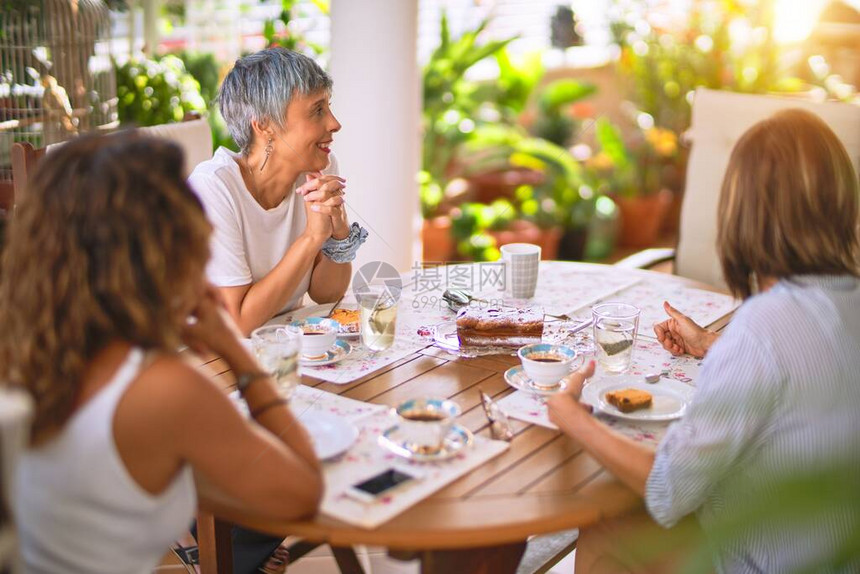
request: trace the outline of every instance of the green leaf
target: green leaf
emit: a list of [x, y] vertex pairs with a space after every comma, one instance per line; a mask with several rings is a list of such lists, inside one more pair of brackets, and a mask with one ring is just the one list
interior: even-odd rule
[[608, 119], [601, 117], [596, 121], [596, 138], [601, 148], [612, 160], [617, 169], [624, 169], [628, 168], [630, 164], [629, 153], [624, 143], [619, 129], [611, 123]]
[[267, 46], [273, 43], [276, 34], [275, 29], [274, 21], [271, 19], [266, 19], [264, 23], [263, 33]]
[[450, 44], [450, 32], [447, 15], [446, 11], [443, 10], [441, 15], [440, 24], [440, 44], [438, 50], [441, 54], [447, 52]]
[[570, 79], [563, 79], [554, 81], [547, 85], [542, 92], [539, 100], [539, 104], [541, 108], [545, 113], [552, 114], [558, 113], [562, 106], [581, 100], [595, 93], [598, 90], [594, 84], [586, 82], [581, 82]]

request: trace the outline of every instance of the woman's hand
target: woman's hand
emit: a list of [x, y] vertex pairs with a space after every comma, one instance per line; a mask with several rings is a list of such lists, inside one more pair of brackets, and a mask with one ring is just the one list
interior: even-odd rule
[[312, 172], [307, 175], [307, 180], [305, 184], [299, 187], [296, 191], [299, 195], [302, 195], [312, 211], [323, 214], [328, 215], [331, 221], [332, 231], [330, 235], [336, 239], [345, 239], [349, 233], [349, 224], [346, 216], [345, 203], [345, 179], [332, 175], [325, 175], [320, 172]]
[[305, 207], [307, 224], [304, 233], [308, 235], [319, 244], [319, 248], [333, 234], [332, 221], [330, 215], [313, 210], [311, 203], [305, 203]]
[[670, 351], [674, 355], [681, 355], [686, 353], [698, 357], [704, 357], [710, 347], [718, 337], [717, 333], [702, 328], [691, 319], [673, 307], [668, 302], [664, 302], [664, 309], [671, 318], [655, 325], [654, 330], [658, 340], [666, 350]]
[[226, 357], [238, 347], [243, 346], [239, 340], [242, 336], [226, 309], [218, 291], [214, 286], [208, 283], [197, 306], [190, 315], [182, 333], [183, 340], [191, 349], [198, 353], [212, 352], [220, 356]]
[[572, 417], [590, 414], [592, 410], [591, 406], [580, 403], [582, 387], [586, 380], [594, 374], [595, 368], [595, 362], [591, 360], [574, 373], [565, 378], [566, 389], [551, 396], [547, 402], [548, 413], [550, 421], [558, 427], [563, 430], [567, 421]]

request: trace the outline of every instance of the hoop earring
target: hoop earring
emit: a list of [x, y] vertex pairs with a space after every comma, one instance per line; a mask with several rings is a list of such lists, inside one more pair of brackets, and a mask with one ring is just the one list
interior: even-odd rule
[[269, 137], [265, 150], [265, 157], [259, 171], [262, 172], [266, 165], [271, 154], [273, 150], [272, 141], [273, 143], [273, 138]]

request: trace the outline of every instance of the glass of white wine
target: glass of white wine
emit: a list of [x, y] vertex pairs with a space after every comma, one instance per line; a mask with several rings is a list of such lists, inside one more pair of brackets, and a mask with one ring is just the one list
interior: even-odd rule
[[373, 351], [381, 351], [389, 348], [393, 345], [395, 338], [397, 310], [397, 298], [384, 286], [369, 286], [357, 294], [360, 310], [360, 329], [362, 345]]
[[593, 336], [595, 355], [601, 367], [608, 373], [622, 373], [631, 367], [633, 351], [637, 335], [640, 313], [640, 308], [624, 303], [606, 303], [593, 307]]
[[257, 328], [251, 334], [252, 348], [262, 368], [274, 378], [283, 397], [289, 399], [300, 382], [299, 363], [302, 330], [298, 327], [287, 325], [273, 325]]

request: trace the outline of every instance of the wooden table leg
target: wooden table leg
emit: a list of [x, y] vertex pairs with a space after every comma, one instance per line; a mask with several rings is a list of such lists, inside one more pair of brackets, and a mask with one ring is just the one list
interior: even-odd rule
[[233, 574], [232, 537], [232, 524], [218, 519], [209, 513], [199, 510], [197, 520], [197, 528], [199, 561], [201, 574]]
[[421, 574], [449, 574], [454, 572], [465, 574], [514, 574], [526, 549], [526, 541], [503, 546], [449, 550], [442, 550], [428, 551], [421, 553]]
[[336, 547], [332, 546], [331, 549], [341, 574], [364, 574], [363, 568], [357, 557], [353, 548], [351, 547]]

